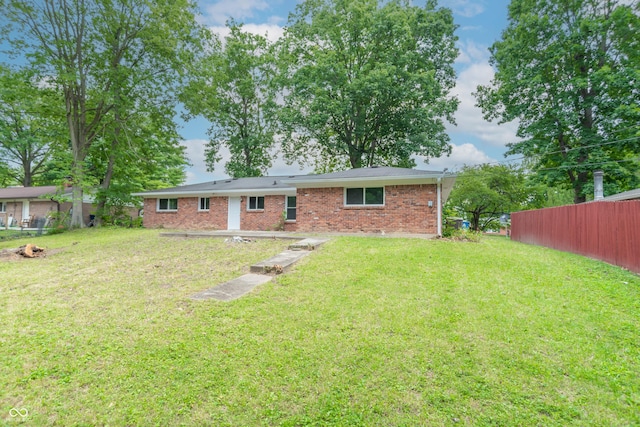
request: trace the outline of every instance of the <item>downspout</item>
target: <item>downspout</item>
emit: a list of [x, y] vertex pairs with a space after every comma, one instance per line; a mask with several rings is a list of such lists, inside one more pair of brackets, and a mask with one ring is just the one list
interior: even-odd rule
[[441, 201], [442, 195], [441, 197], [442, 178], [438, 176], [437, 181], [437, 234], [438, 236], [442, 236], [442, 210]]
[[437, 234], [440, 238], [442, 235], [442, 208], [443, 210], [442, 201], [442, 181], [445, 175], [449, 168], [444, 168], [441, 176], [437, 178]]

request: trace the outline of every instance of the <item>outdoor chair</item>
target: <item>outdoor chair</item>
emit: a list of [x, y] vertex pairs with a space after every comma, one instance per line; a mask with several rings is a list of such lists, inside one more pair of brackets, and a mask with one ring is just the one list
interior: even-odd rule
[[33, 223], [34, 217], [34, 215], [29, 216], [31, 217], [25, 218], [23, 219], [21, 225], [24, 228], [30, 228], [32, 223]]

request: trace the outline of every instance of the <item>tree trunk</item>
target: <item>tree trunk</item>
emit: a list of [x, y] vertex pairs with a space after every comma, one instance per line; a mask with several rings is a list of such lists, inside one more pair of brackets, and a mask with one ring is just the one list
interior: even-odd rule
[[83, 215], [83, 190], [81, 185], [73, 183], [72, 200], [72, 211], [70, 227], [75, 228], [81, 228], [85, 226]]

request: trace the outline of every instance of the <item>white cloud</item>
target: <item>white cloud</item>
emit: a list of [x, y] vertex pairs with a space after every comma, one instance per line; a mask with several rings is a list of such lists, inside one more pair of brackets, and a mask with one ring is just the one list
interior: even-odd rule
[[466, 165], [473, 165], [497, 162], [492, 158], [472, 144], [470, 143], [464, 143], [459, 145], [452, 144], [452, 151], [449, 157], [430, 158], [428, 164], [424, 163], [424, 157], [420, 156], [416, 156], [417, 169], [441, 170], [448, 169], [450, 171], [457, 171]]
[[[275, 24], [243, 24], [243, 30], [249, 33], [264, 36], [271, 42], [275, 42], [284, 35], [284, 28]], [[224, 40], [230, 33], [229, 27], [224, 26], [213, 26], [208, 29], [215, 34], [224, 42]]]
[[465, 64], [481, 62], [488, 62], [489, 54], [488, 47], [484, 45], [476, 43], [474, 40], [466, 39], [468, 40], [464, 40], [458, 41], [457, 46], [459, 50], [459, 54], [457, 60], [456, 58], [456, 63], [460, 64], [461, 63]]
[[452, 9], [453, 12], [458, 15], [469, 18], [481, 14], [485, 10], [483, 2], [476, 0], [442, 0], [439, 5]]
[[212, 22], [218, 24], [224, 24], [228, 19], [233, 18], [239, 21], [254, 17], [254, 12], [259, 11], [266, 10], [269, 6], [268, 2], [261, 0], [221, 0], [213, 4], [207, 5], [203, 7], [203, 12], [208, 22]]
[[488, 122], [483, 117], [481, 109], [475, 106], [476, 101], [472, 93], [476, 92], [478, 85], [485, 85], [490, 83], [494, 75], [494, 71], [488, 62], [478, 62], [471, 65], [460, 73], [455, 87], [452, 93], [457, 96], [460, 101], [459, 108], [455, 115], [457, 126], [449, 125], [447, 129], [450, 135], [462, 133], [470, 134], [492, 146], [503, 147], [508, 143], [520, 140], [516, 137], [517, 125], [516, 121], [500, 125], [495, 122]]
[[182, 145], [186, 147], [186, 154], [192, 166], [187, 169], [186, 180], [186, 184], [191, 184], [208, 181], [211, 174], [206, 168], [204, 151], [207, 140], [200, 139], [182, 140]]

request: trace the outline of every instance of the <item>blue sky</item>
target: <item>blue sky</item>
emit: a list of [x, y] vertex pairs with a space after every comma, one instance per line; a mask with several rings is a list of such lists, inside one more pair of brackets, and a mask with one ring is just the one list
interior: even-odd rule
[[[458, 77], [454, 93], [461, 101], [456, 117], [457, 126], [451, 125], [447, 127], [453, 148], [451, 156], [430, 160], [427, 165], [422, 158], [417, 158], [417, 168], [435, 170], [459, 170], [462, 166], [504, 160], [505, 144], [515, 140], [516, 123], [501, 125], [484, 121], [480, 110], [474, 107], [475, 101], [471, 94], [478, 84], [486, 84], [492, 79], [493, 71], [488, 62], [489, 56], [488, 47], [499, 38], [506, 25], [508, 0], [439, 0], [438, 5], [452, 9], [458, 28], [457, 32], [460, 54], [455, 64]], [[222, 37], [226, 34], [224, 23], [231, 17], [244, 24], [247, 31], [263, 34], [274, 41], [281, 35], [289, 13], [293, 11], [298, 2], [294, 0], [198, 0], [202, 14], [201, 21]], [[192, 165], [187, 172], [187, 183], [194, 183], [218, 179], [226, 176], [223, 164], [215, 165], [215, 172], [207, 172], [203, 161], [204, 145], [207, 140], [206, 130], [210, 126], [204, 119], [197, 119], [185, 124], [181, 132]], [[268, 173], [272, 175], [308, 173], [310, 168], [300, 169], [299, 165], [287, 165], [278, 159]], [[424, 1], [414, 1], [414, 5], [424, 5]]]

